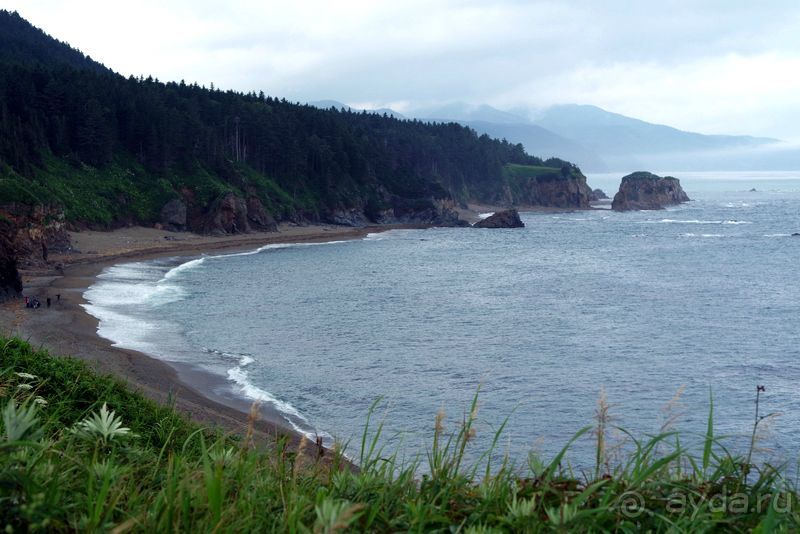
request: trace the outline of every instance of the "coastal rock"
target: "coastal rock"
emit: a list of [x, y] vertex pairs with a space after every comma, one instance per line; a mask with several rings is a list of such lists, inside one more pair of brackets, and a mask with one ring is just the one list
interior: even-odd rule
[[590, 201], [594, 201], [605, 200], [609, 199], [609, 198], [605, 192], [598, 188], [593, 190], [590, 196]]
[[247, 218], [253, 227], [263, 231], [272, 232], [277, 232], [278, 228], [277, 223], [270, 213], [266, 211], [263, 205], [259, 199], [255, 197], [249, 197], [247, 200]]
[[515, 208], [508, 210], [497, 212], [487, 218], [477, 222], [473, 226], [477, 228], [519, 228], [524, 227], [524, 223], [521, 220], [519, 214]]
[[64, 217], [64, 213], [60, 209], [45, 205], [38, 205], [34, 206], [19, 204], [11, 204], [0, 207], [0, 220], [4, 220], [10, 223], [9, 240], [16, 256], [19, 268], [37, 268], [49, 266], [49, 254], [53, 252], [63, 253], [70, 250], [71, 244]]
[[22, 280], [17, 268], [17, 261], [16, 252], [10, 238], [13, 234], [13, 227], [10, 221], [0, 219], [0, 302], [20, 296], [22, 291]]
[[368, 225], [369, 221], [362, 209], [356, 208], [334, 209], [326, 219], [333, 224], [354, 227], [363, 227]]
[[622, 178], [619, 190], [612, 201], [612, 209], [616, 211], [641, 210], [655, 210], [662, 209], [666, 206], [679, 204], [690, 200], [681, 187], [679, 180], [673, 177], [661, 177], [648, 172], [636, 172]]
[[371, 208], [369, 211], [371, 220], [378, 224], [410, 224], [429, 225], [447, 227], [460, 227], [469, 226], [469, 223], [459, 218], [455, 201], [448, 196], [433, 197], [412, 199], [386, 194], [382, 202], [384, 206], [380, 209]]
[[160, 214], [160, 221], [163, 227], [179, 231], [185, 230], [187, 223], [187, 206], [182, 200], [175, 198], [166, 203], [162, 208]]
[[248, 220], [247, 202], [242, 198], [237, 196], [233, 193], [226, 193], [212, 202], [204, 218], [202, 230], [205, 234], [220, 235], [246, 233], [250, 231], [250, 226]]
[[577, 167], [567, 164], [560, 168], [553, 168], [552, 171], [542, 172], [540, 168], [533, 168], [528, 175], [524, 167], [520, 169], [503, 189], [503, 197], [487, 203], [492, 204], [511, 206], [535, 206], [571, 209], [588, 209], [592, 192], [591, 188], [587, 185], [586, 178]]

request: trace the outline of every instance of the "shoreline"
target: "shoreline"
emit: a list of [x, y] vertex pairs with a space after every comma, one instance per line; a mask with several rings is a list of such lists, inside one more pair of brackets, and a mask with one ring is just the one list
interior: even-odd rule
[[[90, 253], [52, 254], [53, 263], [64, 265], [60, 271], [33, 269], [23, 272], [25, 295], [36, 295], [43, 304], [38, 310], [26, 309], [21, 298], [0, 305], [0, 318], [4, 334], [20, 337], [58, 357], [72, 357], [86, 362], [97, 371], [121, 379], [134, 389], [160, 404], [174, 403], [175, 408], [198, 423], [242, 436], [246, 432], [253, 402], [234, 392], [226, 378], [189, 364], [169, 362], [139, 351], [117, 347], [97, 333], [99, 320], [87, 312], [82, 305], [87, 303], [83, 295], [105, 268], [122, 263], [170, 257], [190, 259], [198, 255], [249, 251], [269, 244], [312, 243], [360, 239], [370, 234], [397, 229], [423, 229], [421, 225], [394, 225], [357, 228], [321, 226], [285, 227], [279, 232], [245, 234], [240, 236], [210, 237], [193, 234], [167, 234], [175, 240], [162, 240], [165, 232], [146, 228], [128, 228], [109, 232], [81, 232], [72, 234], [74, 244], [90, 243], [105, 246], [123, 243], [123, 248], [110, 247]], [[285, 435], [296, 448], [305, 435], [293, 428], [278, 410], [267, 403], [261, 403], [255, 428], [260, 437], [274, 442]], [[47, 297], [52, 298], [52, 308], [45, 307]], [[220, 392], [221, 388], [230, 390], [230, 396]]]
[[[28, 340], [34, 346], [45, 348], [54, 356], [80, 359], [99, 372], [117, 377], [139, 392], [161, 404], [174, 402], [176, 408], [191, 419], [208, 426], [221, 428], [226, 432], [242, 434], [246, 431], [253, 401], [234, 391], [232, 384], [227, 378], [187, 363], [171, 362], [140, 351], [118, 347], [98, 334], [99, 321], [81, 305], [88, 303], [82, 296], [105, 268], [124, 263], [165, 258], [180, 258], [188, 261], [197, 256], [250, 251], [271, 244], [315, 243], [361, 239], [372, 233], [380, 233], [397, 229], [426, 229], [429, 225], [386, 225], [357, 228], [329, 225], [298, 226], [282, 224], [277, 232], [262, 232], [229, 236], [205, 236], [188, 233], [174, 233], [143, 227], [132, 227], [104, 232], [88, 230], [70, 233], [73, 250], [63, 254], [50, 254], [50, 268], [30, 268], [22, 271], [26, 295], [38, 297], [43, 306], [35, 310], [25, 309], [22, 298], [0, 304], [0, 323], [5, 334]], [[305, 434], [292, 427], [282, 412], [267, 403], [261, 403], [256, 431], [264, 437], [274, 439], [287, 435], [294, 446], [299, 444]], [[505, 209], [499, 206], [471, 205], [469, 209], [459, 210], [463, 218], [472, 221], [480, 220], [479, 212]], [[556, 213], [575, 210], [551, 209], [527, 209], [522, 206], [521, 211]], [[52, 298], [52, 308], [46, 308], [46, 297]]]

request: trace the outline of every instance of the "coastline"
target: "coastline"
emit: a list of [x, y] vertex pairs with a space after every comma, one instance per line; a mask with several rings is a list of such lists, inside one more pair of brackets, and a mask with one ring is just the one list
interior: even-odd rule
[[[111, 341], [97, 335], [98, 320], [83, 308], [83, 295], [105, 268], [122, 263], [169, 257], [191, 258], [198, 255], [247, 251], [269, 244], [326, 242], [364, 238], [367, 234], [398, 229], [420, 229], [420, 225], [390, 225], [359, 228], [321, 225], [304, 227], [282, 226], [279, 232], [242, 234], [237, 236], [211, 237], [192, 234], [173, 234], [155, 229], [136, 227], [106, 232], [85, 231], [72, 234], [73, 244], [91, 251], [50, 256], [53, 263], [62, 266], [60, 270], [31, 269], [23, 272], [25, 295], [36, 295], [43, 304], [38, 310], [26, 309], [21, 298], [0, 305], [0, 323], [4, 334], [20, 337], [58, 357], [73, 357], [84, 361], [100, 372], [122, 379], [131, 387], [160, 404], [173, 403], [177, 409], [196, 422], [234, 434], [244, 434], [248, 426], [252, 402], [232, 395], [219, 394], [214, 391], [231, 385], [225, 378], [187, 364], [168, 362], [142, 352], [113, 346]], [[255, 429], [262, 438], [273, 441], [285, 435], [295, 448], [304, 436], [291, 427], [280, 412], [270, 406], [261, 404]], [[49, 296], [53, 300], [50, 309], [44, 304]]]
[[[174, 233], [145, 227], [131, 227], [110, 231], [70, 232], [73, 250], [66, 254], [50, 254], [51, 266], [22, 269], [25, 295], [38, 297], [43, 306], [35, 310], [26, 309], [21, 298], [0, 305], [0, 325], [4, 334], [20, 337], [58, 357], [73, 357], [89, 363], [94, 369], [121, 379], [143, 394], [161, 404], [173, 402], [178, 410], [199, 423], [242, 435], [247, 429], [253, 402], [241, 395], [216, 393], [217, 390], [230, 390], [231, 383], [224, 377], [185, 363], [170, 362], [139, 351], [117, 347], [97, 333], [99, 321], [85, 310], [83, 295], [104, 269], [117, 264], [163, 258], [181, 258], [187, 261], [197, 256], [249, 251], [271, 244], [315, 243], [365, 238], [368, 234], [400, 229], [424, 229], [429, 225], [386, 225], [357, 228], [329, 225], [302, 226], [281, 224], [278, 232], [263, 232], [225, 236], [206, 236], [189, 233]], [[293, 428], [282, 413], [268, 404], [261, 404], [256, 431], [268, 440], [288, 435], [290, 443], [296, 446], [304, 435]], [[506, 209], [498, 206], [470, 205], [468, 209], [459, 209], [460, 216], [471, 223], [480, 220], [480, 213]], [[521, 211], [561, 212], [573, 210], [521, 207]], [[47, 297], [52, 298], [52, 308], [45, 307]]]

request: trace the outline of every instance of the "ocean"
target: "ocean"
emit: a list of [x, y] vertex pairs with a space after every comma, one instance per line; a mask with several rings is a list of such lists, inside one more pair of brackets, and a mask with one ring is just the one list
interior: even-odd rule
[[[437, 411], [445, 411], [445, 429], [456, 430], [479, 390], [477, 435], [468, 452], [473, 460], [489, 447], [496, 430], [506, 422], [495, 452], [522, 466], [532, 453], [551, 458], [582, 427], [593, 424], [601, 394], [609, 401], [612, 424], [641, 437], [669, 428], [681, 431], [683, 444], [701, 443], [713, 397], [715, 431], [734, 451], [747, 448], [753, 426], [756, 385], [763, 385], [761, 413], [778, 413], [761, 424], [759, 458], [775, 463], [793, 463], [800, 451], [800, 289], [797, 266], [800, 259], [800, 227], [800, 173], [676, 173], [693, 202], [659, 211], [617, 213], [604, 209], [558, 213], [522, 213], [525, 229], [492, 230], [463, 228], [388, 231], [354, 241], [307, 245], [271, 245], [250, 252], [128, 263], [106, 268], [85, 294], [87, 311], [100, 319], [98, 333], [118, 345], [221, 376], [218, 394], [262, 400], [300, 432], [348, 442], [350, 455], [356, 457], [370, 406], [377, 402], [372, 425], [382, 422], [385, 448], [409, 457], [429, 449]], [[594, 465], [592, 436], [577, 440], [567, 456], [575, 467]], [[614, 194], [620, 175], [592, 175], [588, 183]], [[620, 430], [610, 438], [623, 449], [631, 445]]]

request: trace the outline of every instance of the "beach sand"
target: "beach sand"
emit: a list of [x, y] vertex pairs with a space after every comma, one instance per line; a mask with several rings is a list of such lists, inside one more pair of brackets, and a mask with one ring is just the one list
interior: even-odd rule
[[[85, 361], [102, 373], [116, 376], [124, 380], [133, 388], [159, 403], [174, 402], [177, 409], [203, 425], [220, 428], [226, 432], [244, 434], [247, 428], [251, 402], [235, 396], [213, 393], [228, 383], [224, 378], [187, 365], [171, 364], [136, 351], [119, 348], [97, 335], [98, 321], [83, 309], [83, 294], [105, 267], [125, 262], [177, 256], [191, 256], [225, 251], [250, 250], [267, 244], [314, 242], [362, 238], [369, 233], [417, 226], [387, 226], [360, 228], [321, 225], [307, 226], [280, 225], [279, 232], [216, 237], [185, 233], [172, 233], [149, 228], [133, 227], [108, 232], [84, 231], [70, 234], [74, 250], [68, 254], [51, 254], [52, 264], [64, 266], [58, 270], [39, 269], [23, 271], [24, 295], [38, 297], [43, 306], [38, 309], [26, 309], [22, 298], [0, 305], [0, 332], [28, 340], [33, 346], [47, 349], [54, 356], [71, 356]], [[286, 435], [295, 446], [301, 438], [276, 411], [268, 406], [261, 406], [256, 431], [268, 441]], [[53, 304], [49, 309], [45, 304], [48, 296]]]

